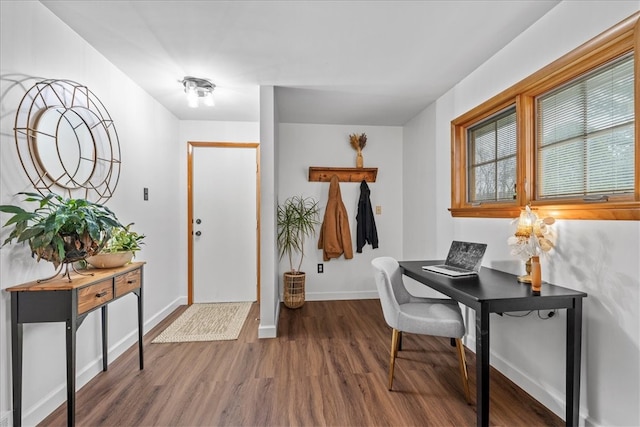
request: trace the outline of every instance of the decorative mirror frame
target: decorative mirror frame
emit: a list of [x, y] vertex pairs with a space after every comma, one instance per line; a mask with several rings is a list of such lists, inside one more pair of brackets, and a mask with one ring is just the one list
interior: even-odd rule
[[104, 203], [112, 196], [119, 181], [121, 162], [121, 155], [119, 141], [114, 122], [100, 100], [85, 86], [70, 80], [57, 80], [51, 79], [39, 82], [29, 89], [23, 97], [17, 110], [14, 129], [17, 152], [23, 169], [36, 190], [43, 195], [53, 192], [61, 193], [70, 198], [82, 198], [98, 203]]

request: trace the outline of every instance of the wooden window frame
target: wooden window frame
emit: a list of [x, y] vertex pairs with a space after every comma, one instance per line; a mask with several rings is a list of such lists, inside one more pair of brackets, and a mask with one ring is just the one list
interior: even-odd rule
[[[528, 205], [556, 218], [565, 219], [640, 220], [640, 85], [639, 71], [640, 67], [640, 11], [509, 88], [451, 122], [451, 213], [453, 217], [516, 218], [523, 207]], [[535, 101], [536, 97], [562, 85], [608, 62], [630, 52], [634, 52], [635, 166], [634, 193], [610, 196], [607, 202], [586, 202], [580, 199], [535, 200], [536, 171], [535, 114]], [[515, 200], [503, 202], [489, 202], [471, 205], [467, 197], [467, 129], [515, 104], [516, 108], [517, 134], [517, 195]]]

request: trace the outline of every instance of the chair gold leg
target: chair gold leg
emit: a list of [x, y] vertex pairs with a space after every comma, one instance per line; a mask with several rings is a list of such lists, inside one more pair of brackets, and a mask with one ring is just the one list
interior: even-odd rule
[[388, 389], [392, 391], [392, 387], [394, 371], [395, 360], [397, 355], [399, 341], [400, 331], [394, 328], [393, 330], [392, 337], [390, 353], [390, 362], [388, 382]]
[[468, 404], [472, 404], [469, 387], [468, 380], [468, 375], [466, 363], [465, 356], [464, 348], [462, 344], [461, 339], [456, 338], [456, 345], [459, 361], [459, 366], [464, 390], [465, 398]]

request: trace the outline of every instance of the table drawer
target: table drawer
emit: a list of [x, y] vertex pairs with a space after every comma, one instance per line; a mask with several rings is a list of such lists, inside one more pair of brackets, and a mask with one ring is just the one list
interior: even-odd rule
[[81, 314], [101, 305], [113, 299], [113, 283], [112, 278], [86, 287], [78, 290], [78, 313]]
[[138, 270], [131, 271], [116, 277], [115, 280], [115, 293], [116, 297], [121, 296], [133, 290], [140, 288], [141, 284], [141, 269], [136, 269]]

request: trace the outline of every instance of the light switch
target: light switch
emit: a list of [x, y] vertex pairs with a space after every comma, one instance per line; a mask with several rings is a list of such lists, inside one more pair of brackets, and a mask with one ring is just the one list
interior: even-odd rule
[[377, 205], [375, 209], [375, 213], [378, 215], [380, 215], [382, 210], [382, 207], [379, 205]]

